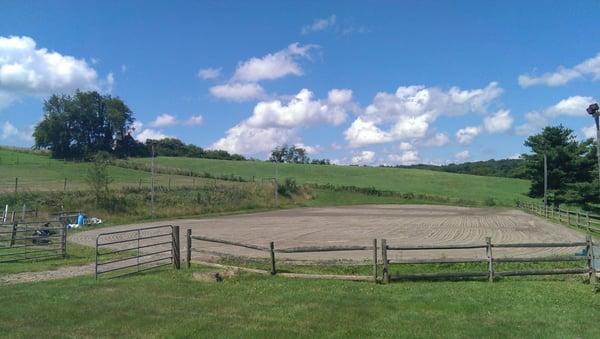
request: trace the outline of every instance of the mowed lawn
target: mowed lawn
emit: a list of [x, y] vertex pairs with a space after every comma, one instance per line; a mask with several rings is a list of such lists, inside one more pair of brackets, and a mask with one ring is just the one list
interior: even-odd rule
[[[65, 178], [67, 179], [67, 190], [89, 189], [84, 181], [90, 164], [88, 163], [57, 160], [45, 155], [21, 152], [0, 148], [0, 192], [14, 192], [15, 178], [18, 178], [18, 191], [30, 191], [63, 190]], [[128, 186], [137, 186], [142, 179], [142, 185], [148, 186], [151, 179], [150, 173], [142, 171], [111, 166], [109, 169], [113, 187]], [[157, 185], [168, 185], [170, 177], [172, 185], [190, 185], [194, 182], [193, 178], [182, 176], [157, 175], [156, 180]], [[195, 182], [199, 183], [202, 179], [196, 177]]]
[[0, 337], [223, 337], [391, 337], [498, 338], [521, 337], [554, 338], [600, 338], [600, 294], [594, 294], [592, 286], [576, 281], [521, 280], [492, 283], [482, 282], [413, 282], [385, 285], [336, 281], [297, 280], [275, 277], [244, 275], [240, 278], [220, 283], [202, 283], [192, 280], [189, 271], [166, 270], [138, 276], [96, 281], [90, 277], [26, 284], [0, 286]]
[[[529, 188], [530, 182], [526, 180], [506, 178], [478, 176], [412, 169], [323, 165], [279, 164], [278, 169], [280, 178], [293, 178], [300, 183], [311, 183], [356, 186], [361, 187], [373, 187], [383, 190], [389, 190], [407, 193], [421, 193], [480, 202], [490, 199], [494, 199], [496, 203], [513, 206], [516, 199], [528, 199], [525, 195]], [[274, 164], [269, 162], [251, 161], [234, 161], [172, 157], [159, 157], [155, 160], [158, 166], [205, 172], [215, 175], [227, 175], [231, 174], [249, 179], [273, 178], [275, 174]], [[151, 159], [143, 158], [129, 160], [149, 164]]]

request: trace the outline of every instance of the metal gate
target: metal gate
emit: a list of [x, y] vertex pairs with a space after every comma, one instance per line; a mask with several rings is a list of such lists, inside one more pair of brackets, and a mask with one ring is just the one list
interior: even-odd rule
[[34, 260], [62, 257], [66, 257], [66, 250], [67, 228], [59, 222], [53, 221], [26, 222], [18, 221], [11, 224], [0, 224], [0, 263]]
[[112, 277], [127, 275], [161, 267], [171, 265], [178, 269], [180, 265], [179, 226], [163, 225], [129, 230], [101, 233], [96, 237], [96, 255], [95, 274], [96, 278], [104, 274], [108, 274]]

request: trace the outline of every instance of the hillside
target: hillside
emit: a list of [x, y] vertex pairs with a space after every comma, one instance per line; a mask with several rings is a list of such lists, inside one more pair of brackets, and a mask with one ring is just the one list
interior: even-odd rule
[[[18, 178], [18, 191], [38, 191], [63, 190], [67, 178], [67, 190], [87, 189], [85, 178], [89, 163], [75, 162], [52, 159], [47, 155], [4, 148], [0, 148], [0, 192], [13, 192], [15, 187], [15, 178]], [[150, 181], [150, 174], [146, 172], [112, 166], [109, 169], [113, 187], [136, 186], [140, 184], [140, 178], [143, 185], [148, 185]], [[157, 185], [168, 185], [170, 177], [172, 185], [191, 185], [194, 179], [184, 176], [175, 176], [157, 175], [156, 180]], [[202, 179], [195, 179], [197, 181]]]
[[423, 169], [437, 171], [485, 176], [490, 176], [514, 178], [524, 178], [525, 175], [524, 160], [520, 159], [502, 159], [498, 160], [490, 159], [492, 160], [468, 162], [457, 164], [451, 164], [439, 166], [423, 164], [420, 164], [408, 166], [397, 166], [401, 168]]
[[[362, 187], [374, 187], [378, 189], [446, 196], [453, 198], [482, 202], [493, 198], [496, 203], [509, 206], [514, 204], [515, 199], [526, 199], [525, 195], [529, 187], [529, 181], [520, 179], [477, 176], [416, 169], [342, 166], [324, 165], [283, 164], [279, 164], [279, 178], [293, 178], [299, 183], [310, 183], [355, 186]], [[155, 159], [157, 166], [164, 168], [174, 168], [197, 172], [207, 172], [214, 176], [227, 175], [233, 174], [250, 180], [254, 179], [259, 180], [275, 177], [274, 163], [255, 161], [235, 161], [200, 159], [177, 157], [159, 157]], [[149, 166], [150, 162], [149, 158], [136, 158], [129, 161], [144, 164]]]

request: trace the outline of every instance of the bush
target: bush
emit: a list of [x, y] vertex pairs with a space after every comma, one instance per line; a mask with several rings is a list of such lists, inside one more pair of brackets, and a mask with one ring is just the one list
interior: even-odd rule
[[296, 194], [299, 190], [299, 188], [294, 178], [286, 178], [283, 184], [278, 184], [278, 193], [281, 195], [290, 197], [292, 194]]

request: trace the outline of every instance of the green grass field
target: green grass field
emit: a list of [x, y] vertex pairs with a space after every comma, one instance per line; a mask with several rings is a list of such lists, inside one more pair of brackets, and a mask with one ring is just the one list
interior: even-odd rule
[[[14, 192], [15, 184], [15, 178], [18, 178], [18, 191], [36, 191], [63, 190], [65, 178], [67, 179], [67, 190], [75, 190], [88, 189], [85, 178], [89, 163], [66, 161], [52, 159], [46, 155], [14, 151], [9, 149], [0, 148], [0, 192]], [[113, 187], [132, 186], [138, 186], [141, 178], [143, 186], [149, 186], [151, 173], [111, 166], [110, 171]], [[157, 185], [168, 185], [170, 177], [172, 185], [190, 185], [194, 182], [200, 182], [204, 179], [181, 176], [157, 175], [156, 180]]]
[[26, 284], [0, 286], [0, 303], [14, 307], [0, 307], [0, 336], [7, 337], [219, 337], [226, 338], [245, 337], [381, 337], [510, 338], [514, 337], [545, 338], [596, 338], [600, 336], [600, 294], [594, 294], [591, 286], [575, 281], [522, 280], [504, 281], [491, 284], [484, 282], [434, 282], [400, 283], [388, 285], [334, 281], [296, 280], [277, 277], [246, 275], [219, 284], [195, 282], [188, 271], [164, 270], [137, 276], [97, 281], [90, 277]]
[[[529, 181], [518, 179], [478, 176], [422, 170], [370, 167], [336, 166], [289, 164], [279, 164], [279, 177], [284, 178], [294, 178], [300, 183], [311, 183], [341, 185], [364, 187], [373, 187], [383, 190], [428, 194], [472, 201], [482, 202], [488, 199], [493, 199], [499, 204], [511, 207], [516, 199], [528, 199], [525, 195], [529, 188]], [[200, 172], [207, 172], [213, 175], [228, 175], [232, 174], [248, 179], [274, 178], [275, 174], [273, 163], [254, 161], [233, 161], [168, 157], [158, 157], [155, 163], [164, 168], [175, 168]], [[140, 158], [129, 160], [138, 163], [149, 164], [150, 159]]]

